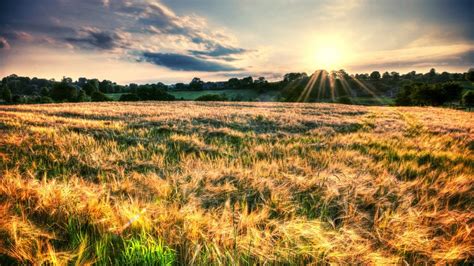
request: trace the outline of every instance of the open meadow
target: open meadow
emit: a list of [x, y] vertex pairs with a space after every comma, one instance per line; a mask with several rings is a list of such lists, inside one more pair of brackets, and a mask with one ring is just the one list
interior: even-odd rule
[[153, 102], [127, 103], [110, 102], [63, 104], [0, 106], [0, 241], [0, 264], [85, 264], [110, 265], [234, 264], [238, 265], [332, 263], [373, 264], [470, 263], [474, 255], [474, 114], [469, 112], [427, 107], [377, 107], [331, 104], [199, 102]]

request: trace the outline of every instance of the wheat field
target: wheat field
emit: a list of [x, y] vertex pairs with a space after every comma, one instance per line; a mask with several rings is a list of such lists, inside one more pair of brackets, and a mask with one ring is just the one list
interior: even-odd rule
[[110, 103], [100, 103], [0, 106], [0, 264], [97, 265], [170, 265], [183, 264], [206, 265], [316, 264], [332, 263], [373, 264], [470, 263], [474, 255], [474, 124], [473, 113], [437, 108], [367, 107], [331, 104], [150, 102], [144, 103]]

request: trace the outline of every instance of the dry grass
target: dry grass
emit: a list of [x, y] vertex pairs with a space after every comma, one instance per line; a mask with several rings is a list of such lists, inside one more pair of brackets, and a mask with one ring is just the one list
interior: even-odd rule
[[474, 130], [472, 113], [432, 108], [407, 108], [367, 107], [321, 104], [248, 103], [180, 103], [101, 103], [13, 106], [0, 106], [0, 264], [28, 263], [41, 264], [151, 264], [155, 262], [187, 264], [292, 264], [327, 263], [401, 264], [469, 262], [474, 255], [473, 223], [474, 219]]

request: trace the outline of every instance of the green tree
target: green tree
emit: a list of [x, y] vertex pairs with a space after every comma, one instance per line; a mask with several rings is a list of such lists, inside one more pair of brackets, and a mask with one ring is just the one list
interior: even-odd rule
[[84, 86], [83, 85], [83, 90], [85, 91], [87, 95], [92, 95], [92, 93], [99, 90], [99, 81], [96, 79], [91, 79], [93, 80], [88, 80]]
[[50, 92], [49, 88], [45, 87], [42, 87], [40, 91], [40, 95], [43, 96], [44, 96], [48, 97], [50, 93]]
[[397, 72], [391, 72], [392, 79], [395, 81], [398, 81], [400, 78], [400, 74]]
[[343, 97], [339, 97], [337, 100], [338, 103], [345, 104], [351, 104], [353, 103], [351, 99], [347, 96], [341, 96]]
[[462, 100], [463, 105], [469, 107], [473, 107], [474, 105], [474, 92], [473, 90], [469, 90], [463, 95]]
[[39, 96], [38, 103], [44, 103], [42, 104], [51, 103], [55, 102], [52, 100], [54, 99], [49, 98], [51, 97], [45, 96], [41, 96], [40, 98]]
[[225, 95], [215, 94], [205, 94], [195, 99], [195, 101], [228, 101], [228, 99]]
[[381, 76], [380, 72], [378, 71], [373, 71], [370, 75], [370, 79], [376, 81], [380, 80]]
[[193, 78], [189, 85], [190, 89], [193, 90], [202, 90], [203, 88], [204, 83], [200, 78], [196, 77], [194, 78]]
[[433, 78], [437, 76], [436, 70], [433, 68], [431, 68], [429, 72], [426, 74], [429, 78]]
[[[112, 82], [108, 80], [104, 80], [99, 83], [99, 91], [103, 93], [113, 93], [113, 86], [114, 86]], [[91, 95], [92, 97], [92, 94]]]
[[391, 78], [391, 76], [389, 72], [384, 72], [382, 76], [382, 79], [385, 80], [390, 80]]
[[77, 100], [75, 101], [80, 102], [84, 102], [89, 101], [89, 98], [84, 90], [81, 89], [78, 94]]
[[3, 98], [5, 102], [10, 103], [12, 102], [12, 94], [9, 88], [5, 86], [2, 91], [2, 98]]
[[446, 96], [443, 89], [439, 84], [433, 85], [422, 83], [423, 84], [416, 85], [411, 93], [411, 97], [414, 105], [419, 105], [438, 106], [443, 104], [446, 100]]
[[301, 78], [307, 77], [307, 74], [303, 72], [301, 73], [288, 73], [284, 75], [283, 81], [285, 82], [289, 82], [300, 79]]
[[239, 79], [235, 78], [230, 78], [232, 79], [229, 79], [227, 83], [227, 87], [230, 89], [236, 89], [240, 86], [240, 82]]
[[412, 105], [411, 92], [413, 88], [409, 85], [405, 85], [399, 92], [395, 100], [395, 105], [402, 106], [408, 106]]
[[474, 82], [474, 68], [470, 68], [466, 74], [466, 79], [469, 81]]
[[119, 101], [139, 101], [140, 99], [136, 94], [132, 93], [127, 93], [129, 94], [122, 94], [120, 97]]
[[454, 101], [459, 101], [461, 98], [461, 94], [464, 88], [457, 83], [453, 82], [448, 82], [450, 83], [445, 83], [441, 85], [442, 93], [444, 94], [444, 98], [443, 100], [447, 102]]
[[152, 100], [161, 101], [171, 101], [175, 100], [175, 97], [164, 90], [157, 87], [158, 86], [146, 85], [141, 85], [137, 90], [137, 96], [141, 99], [139, 100], [148, 101]]
[[111, 101], [111, 100], [108, 96], [103, 93], [99, 91], [96, 91], [92, 93], [91, 97], [91, 101], [96, 102], [100, 102]]
[[51, 91], [50, 92], [50, 97], [56, 101], [68, 101], [70, 102], [75, 101], [78, 95], [78, 89], [74, 86], [71, 84], [66, 81], [68, 80], [63, 80], [62, 82], [56, 83], [54, 85]]

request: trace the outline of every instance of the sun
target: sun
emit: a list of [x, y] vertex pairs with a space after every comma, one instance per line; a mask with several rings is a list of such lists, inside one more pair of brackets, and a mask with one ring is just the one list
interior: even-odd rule
[[322, 46], [317, 48], [314, 56], [315, 64], [317, 67], [328, 70], [333, 70], [337, 69], [341, 67], [343, 57], [342, 56], [342, 49], [341, 51], [338, 47], [331, 45], [327, 45], [329, 46]]
[[350, 49], [349, 42], [341, 36], [335, 35], [318, 34], [319, 35], [312, 35], [306, 45], [306, 47], [303, 51], [305, 64], [309, 69], [324, 69], [328, 71], [334, 70], [345, 69], [351, 60], [352, 50]]

